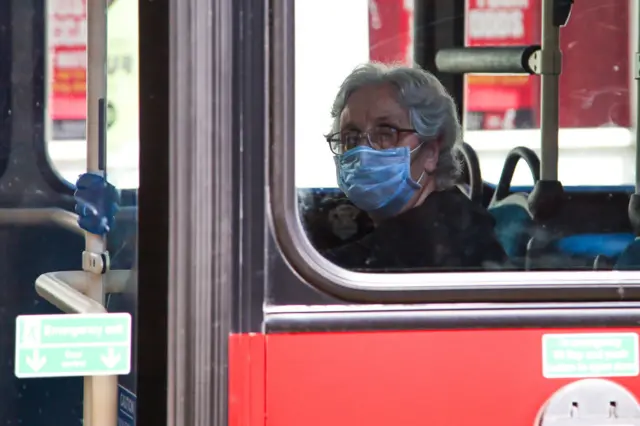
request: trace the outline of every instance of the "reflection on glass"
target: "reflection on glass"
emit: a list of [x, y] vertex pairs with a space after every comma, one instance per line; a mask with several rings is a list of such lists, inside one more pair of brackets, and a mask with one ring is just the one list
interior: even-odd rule
[[[47, 18], [49, 24], [48, 39], [48, 64], [50, 77], [48, 81], [47, 144], [48, 152], [54, 167], [62, 177], [70, 182], [75, 182], [79, 175], [86, 170], [86, 150], [85, 129], [86, 107], [86, 2], [82, 0], [73, 1], [49, 0]], [[108, 12], [107, 116], [108, 162], [109, 180], [120, 188], [136, 188], [138, 184], [138, 25], [138, 0], [110, 0]]]
[[[630, 2], [585, 0], [575, 4], [568, 25], [561, 29], [561, 48], [563, 52], [563, 68], [560, 83], [560, 158], [559, 177], [564, 185], [629, 185], [634, 183], [634, 152], [631, 125], [631, 82], [630, 41], [634, 32], [626, 18]], [[506, 152], [516, 146], [526, 146], [539, 153], [540, 139], [539, 128], [540, 90], [538, 77], [518, 75], [468, 75], [465, 102], [465, 141], [471, 144], [480, 156], [484, 179], [496, 183], [500, 176]], [[466, 43], [471, 46], [540, 44], [541, 0], [469, 0], [467, 4], [467, 24]], [[526, 166], [519, 166], [513, 180], [514, 185], [531, 185], [532, 181]], [[590, 171], [599, 168], [603, 173], [595, 175]], [[583, 149], [589, 149], [589, 155], [584, 155]]]
[[[465, 98], [452, 100], [464, 103], [464, 128], [455, 130], [445, 124], [452, 103], [440, 102], [438, 83], [426, 84], [431, 74], [421, 74], [425, 80], [408, 85], [389, 76], [419, 73], [412, 68], [412, 46], [424, 42], [413, 38], [413, 1], [352, 1], [350, 14], [332, 14], [331, 21], [336, 28], [350, 28], [349, 36], [331, 41], [318, 18], [330, 5], [302, 3], [296, 7], [296, 178], [302, 224], [314, 247], [333, 262], [349, 269], [385, 271], [555, 270], [564, 269], [628, 269], [628, 253], [636, 236], [634, 213], [627, 213], [636, 170], [632, 104], [635, 97], [630, 67], [637, 22], [627, 19], [630, 4], [613, 0], [585, 0], [575, 4], [568, 25], [560, 30], [564, 65], [560, 79], [559, 186], [548, 185], [532, 194], [540, 152], [540, 85], [538, 76], [516, 75], [467, 75]], [[470, 0], [466, 2], [466, 42], [468, 46], [498, 46], [536, 44], [540, 43], [541, 9], [540, 0]], [[516, 147], [530, 162], [519, 161], [509, 182], [508, 156]], [[377, 65], [356, 67], [367, 62], [393, 64], [389, 69]], [[426, 119], [418, 111], [439, 111]], [[462, 133], [450, 139], [446, 131]], [[640, 268], [640, 259], [630, 262]]]

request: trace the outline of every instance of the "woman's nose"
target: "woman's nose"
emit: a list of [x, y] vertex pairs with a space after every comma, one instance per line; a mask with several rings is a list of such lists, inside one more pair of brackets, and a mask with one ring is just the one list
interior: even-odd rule
[[360, 134], [358, 138], [357, 146], [363, 146], [368, 145], [366, 146], [371, 146], [371, 140], [370, 136], [368, 132], [364, 132]]

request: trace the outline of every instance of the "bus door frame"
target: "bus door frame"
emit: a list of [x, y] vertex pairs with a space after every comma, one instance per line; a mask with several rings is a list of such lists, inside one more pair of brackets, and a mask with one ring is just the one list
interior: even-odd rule
[[169, 181], [169, 63], [170, 25], [169, 0], [138, 0], [139, 16], [139, 105], [140, 112], [139, 194], [137, 198], [138, 218], [138, 284], [136, 329], [137, 335], [134, 366], [136, 377], [136, 424], [143, 425], [150, 424], [161, 425], [168, 424], [168, 410], [167, 405], [169, 380], [167, 359], [169, 330], [168, 325], [169, 203], [168, 195]]
[[[167, 291], [153, 296], [152, 271], [140, 279], [141, 293], [146, 281], [146, 312], [140, 311], [140, 320], [153, 321], [152, 302], [154, 298], [167, 307], [167, 335], [166, 384], [154, 393], [153, 382], [143, 388], [143, 380], [139, 381], [139, 393], [160, 396], [161, 390], [166, 394], [166, 425], [199, 424], [217, 426], [227, 425], [228, 342], [238, 302], [239, 258], [237, 240], [240, 234], [240, 154], [246, 135], [239, 130], [241, 125], [250, 132], [255, 123], [240, 121], [239, 80], [243, 82], [242, 75], [252, 71], [238, 69], [238, 64], [244, 60], [251, 42], [258, 45], [253, 49], [264, 49], [263, 45], [245, 37], [248, 33], [242, 28], [240, 19], [256, 20], [261, 34], [265, 34], [264, 19], [257, 11], [256, 1], [239, 0], [168, 0], [167, 20], [158, 16], [166, 12], [156, 10], [158, 20], [168, 26], [168, 52], [155, 51], [155, 62], [141, 65], [150, 76], [161, 57], [168, 58], [168, 74], [154, 80], [158, 85], [149, 85], [141, 78], [141, 100], [158, 90], [168, 95], [147, 110], [148, 127], [168, 116], [168, 129], [159, 126], [168, 136], [167, 157], [163, 157], [162, 169], [168, 206], [156, 223], [141, 223], [140, 236], [152, 239], [150, 234], [166, 224], [168, 228], [168, 268], [162, 271], [168, 281]], [[144, 185], [154, 186], [151, 175], [153, 151], [149, 145], [147, 153], [147, 180], [141, 179], [140, 211], [150, 214], [157, 199], [145, 198]], [[154, 255], [140, 251], [140, 267], [151, 268]], [[154, 404], [153, 396], [144, 404], [145, 415], [152, 416], [152, 410], [164, 410]], [[256, 85], [254, 103], [259, 104], [260, 94], [265, 91], [264, 82], [253, 80]], [[264, 139], [264, 129], [257, 125], [255, 145]], [[141, 54], [146, 42], [152, 43], [149, 29], [149, 39], [141, 39]], [[146, 8], [149, 12], [156, 0], [140, 0], [149, 4]], [[149, 129], [149, 137], [167, 138]], [[158, 352], [158, 345], [148, 350]], [[139, 408], [142, 416], [143, 399]]]

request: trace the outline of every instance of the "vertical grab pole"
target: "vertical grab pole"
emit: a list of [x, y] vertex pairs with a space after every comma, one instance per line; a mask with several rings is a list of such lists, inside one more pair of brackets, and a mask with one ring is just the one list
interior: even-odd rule
[[541, 180], [556, 181], [558, 177], [558, 163], [559, 143], [558, 139], [559, 121], [559, 77], [561, 70], [562, 54], [560, 50], [559, 26], [554, 24], [555, 6], [556, 0], [542, 0], [542, 27], [541, 60], [540, 64], [541, 70], [541, 101], [540, 105], [541, 117], [540, 131], [541, 137]]
[[639, 143], [640, 139], [640, 27], [640, 0], [637, 0], [630, 3], [631, 13], [630, 31], [635, 39], [633, 61], [633, 69], [635, 81], [635, 101], [636, 105], [632, 122], [634, 126], [635, 140], [635, 149], [636, 153], [635, 162], [635, 193], [640, 195], [640, 147]]
[[[105, 117], [105, 105], [107, 82], [107, 0], [86, 0], [87, 24], [87, 97], [87, 171], [106, 174]], [[117, 421], [117, 381], [111, 376], [96, 376], [84, 378], [84, 426], [115, 426]], [[85, 267], [84, 259], [100, 259], [105, 263], [109, 262], [106, 253], [106, 238], [86, 232], [85, 237], [85, 253], [83, 253], [83, 267], [86, 271], [88, 296], [104, 306], [105, 302], [105, 285], [103, 272], [108, 265], [104, 265], [101, 272]]]

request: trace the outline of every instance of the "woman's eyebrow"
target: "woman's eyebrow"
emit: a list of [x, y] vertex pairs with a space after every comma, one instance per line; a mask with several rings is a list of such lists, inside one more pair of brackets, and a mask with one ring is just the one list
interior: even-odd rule
[[[392, 125], [400, 125], [403, 120], [396, 115], [390, 114], [386, 114], [376, 117], [373, 121], [373, 125], [387, 124]], [[340, 128], [340, 132], [350, 130], [357, 131], [361, 131], [360, 127], [351, 121], [346, 122], [341, 124]]]
[[340, 125], [340, 132], [347, 130], [354, 130], [359, 131], [359, 128], [353, 123], [349, 121]]
[[391, 115], [383, 115], [381, 116], [376, 118], [375, 121], [376, 124], [384, 123], [387, 124], [389, 123], [394, 124], [398, 124], [401, 120], [397, 119], [399, 118]]

